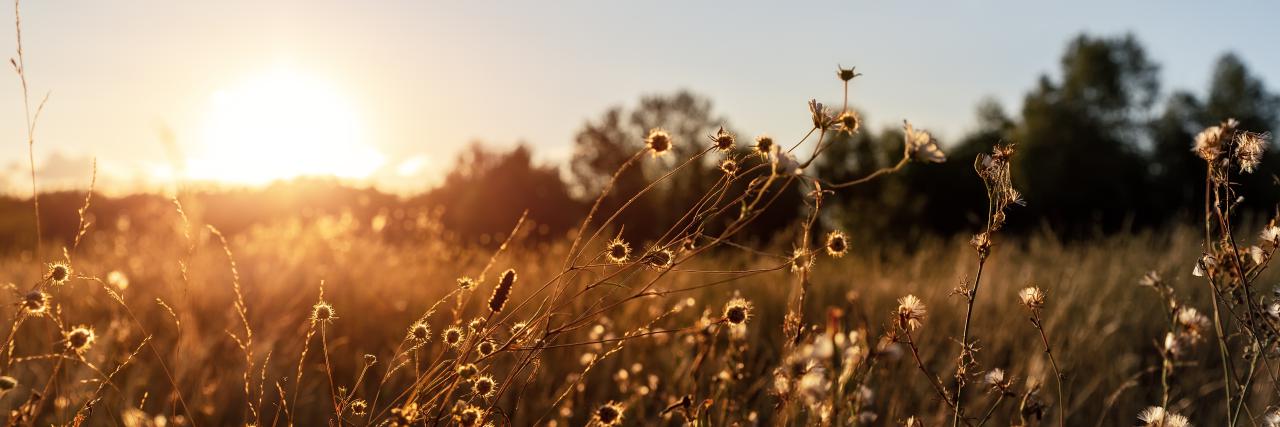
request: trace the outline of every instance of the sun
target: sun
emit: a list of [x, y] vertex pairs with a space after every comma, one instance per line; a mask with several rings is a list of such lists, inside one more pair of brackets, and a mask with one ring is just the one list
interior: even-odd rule
[[188, 161], [188, 173], [192, 179], [251, 185], [302, 176], [334, 176], [344, 178], [366, 178], [384, 164], [385, 157], [365, 140], [366, 133], [354, 106], [329, 82], [292, 69], [278, 68], [254, 76], [212, 94], [199, 137], [199, 145]]

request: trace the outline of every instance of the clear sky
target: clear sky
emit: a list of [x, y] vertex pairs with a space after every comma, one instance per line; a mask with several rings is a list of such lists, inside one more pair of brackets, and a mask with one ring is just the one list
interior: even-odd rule
[[[1012, 1], [918, 2], [578, 1], [498, 2], [472, 1], [307, 1], [27, 0], [23, 6], [25, 56], [33, 98], [52, 92], [37, 132], [36, 159], [46, 188], [79, 188], [87, 184], [90, 158], [98, 158], [101, 184], [109, 190], [158, 189], [174, 174], [161, 135], [170, 131], [192, 176], [250, 183], [297, 173], [333, 172], [399, 191], [426, 188], [447, 170], [457, 149], [473, 139], [503, 146], [526, 140], [546, 162], [566, 159], [574, 131], [612, 105], [633, 104], [639, 95], [685, 88], [707, 95], [739, 131], [792, 137], [807, 131], [807, 99], [838, 102], [839, 86], [833, 75], [836, 64], [855, 65], [865, 74], [854, 85], [852, 99], [875, 128], [909, 119], [935, 132], [945, 143], [972, 128], [974, 105], [985, 96], [994, 96], [1012, 111], [1040, 74], [1054, 71], [1066, 42], [1081, 31], [1103, 36], [1133, 31], [1160, 65], [1164, 88], [1204, 89], [1215, 57], [1228, 50], [1237, 52], [1270, 86], [1280, 85], [1280, 2], [1108, 1], [1044, 2]], [[27, 192], [24, 119], [18, 78], [11, 71], [0, 78], [0, 134], [9, 148], [0, 152], [0, 189]], [[0, 47], [12, 56], [14, 32], [0, 31]]]

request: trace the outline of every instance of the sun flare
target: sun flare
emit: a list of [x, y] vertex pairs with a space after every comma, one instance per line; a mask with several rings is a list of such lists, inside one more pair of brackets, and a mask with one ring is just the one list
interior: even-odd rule
[[263, 184], [274, 180], [305, 176], [335, 176], [343, 178], [365, 178], [383, 164], [385, 157], [367, 142], [360, 118], [350, 102], [329, 82], [294, 70], [281, 68], [260, 74], [212, 94], [194, 155], [189, 160], [189, 173], [192, 178], [238, 184]]

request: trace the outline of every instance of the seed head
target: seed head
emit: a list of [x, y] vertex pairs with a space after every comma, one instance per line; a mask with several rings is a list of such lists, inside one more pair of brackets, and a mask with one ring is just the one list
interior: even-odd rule
[[416, 341], [420, 343], [425, 343], [430, 340], [432, 332], [429, 324], [425, 321], [418, 321], [411, 325], [409, 332], [411, 337]]
[[724, 308], [723, 313], [723, 318], [730, 323], [736, 325], [741, 325], [750, 320], [752, 312], [752, 304], [748, 301], [739, 297], [735, 297], [728, 302]]
[[775, 146], [773, 138], [767, 135], [761, 135], [756, 138], [756, 144], [754, 147], [754, 154], [762, 158], [768, 158]]
[[857, 67], [852, 67], [848, 69], [838, 66], [838, 70], [836, 74], [840, 80], [847, 82], [857, 77], [863, 75], [855, 71]]
[[834, 230], [828, 233], [825, 246], [827, 254], [835, 258], [839, 258], [845, 255], [848, 250], [848, 242], [844, 233], [838, 230]]
[[368, 408], [368, 404], [365, 400], [361, 399], [356, 399], [350, 403], [349, 407], [352, 414], [359, 416], [366, 415]]
[[1264, 228], [1260, 234], [1260, 238], [1263, 242], [1268, 244], [1273, 247], [1280, 246], [1280, 227], [1273, 225], [1269, 225]]
[[672, 251], [665, 249], [652, 249], [640, 260], [650, 267], [656, 269], [664, 269], [673, 265], [674, 257], [674, 253]]
[[35, 290], [24, 295], [21, 304], [23, 312], [29, 315], [36, 316], [44, 315], [48, 308], [49, 295], [41, 291]]
[[791, 272], [799, 274], [809, 271], [814, 265], [816, 261], [811, 252], [806, 250], [803, 248], [795, 248], [792, 253], [790, 267]]
[[1013, 385], [1013, 378], [1008, 376], [1004, 370], [999, 368], [995, 368], [987, 372], [984, 377], [984, 382], [990, 386], [993, 392], [1008, 393]]
[[458, 366], [457, 371], [460, 378], [465, 379], [469, 379], [473, 377], [478, 373], [478, 369], [476, 365], [469, 363]]
[[611, 401], [598, 408], [592, 418], [601, 425], [608, 426], [620, 425], [622, 421], [624, 411], [624, 407], [618, 402]]
[[630, 245], [619, 237], [616, 237], [606, 244], [606, 257], [611, 263], [618, 264], [623, 264], [628, 261], [631, 251]]
[[85, 326], [78, 326], [63, 334], [66, 343], [67, 349], [79, 353], [83, 353], [88, 350], [96, 338], [95, 332], [92, 328]]
[[465, 427], [469, 427], [480, 426], [485, 415], [484, 410], [476, 406], [468, 404], [461, 408], [454, 416], [454, 420], [457, 425]]
[[840, 127], [840, 131], [850, 135], [856, 134], [859, 131], [861, 122], [860, 118], [855, 111], [850, 110], [842, 113], [836, 118], [836, 122]]
[[1165, 408], [1152, 406], [1145, 409], [1139, 413], [1138, 418], [1143, 424], [1142, 425], [1148, 427], [1190, 427], [1189, 420], [1185, 417], [1165, 410]]
[[487, 398], [492, 397], [496, 390], [496, 383], [494, 379], [488, 375], [482, 375], [475, 378], [472, 383], [472, 390], [475, 395], [482, 398]]
[[486, 340], [480, 342], [477, 346], [477, 350], [481, 356], [488, 356], [492, 354], [496, 351], [497, 347], [496, 343], [494, 341], [486, 339]]
[[466, 290], [470, 290], [474, 288], [477, 284], [476, 280], [468, 276], [459, 277], [457, 280], [456, 279], [459, 289]]
[[648, 149], [652, 151], [652, 155], [656, 157], [666, 153], [672, 149], [672, 139], [669, 133], [660, 128], [652, 128], [649, 132], [645, 140], [645, 143]]
[[828, 129], [834, 123], [834, 119], [827, 107], [813, 99], [809, 100], [809, 108], [811, 113], [813, 125], [815, 129], [822, 130]]
[[721, 161], [718, 168], [726, 175], [731, 177], [735, 175], [739, 171], [739, 167], [738, 163], [733, 159], [729, 158]]
[[1269, 134], [1260, 134], [1252, 132], [1239, 132], [1236, 138], [1236, 152], [1237, 160], [1241, 172], [1246, 173], [1252, 173], [1260, 163], [1264, 152], [1268, 144]]
[[905, 156], [912, 159], [923, 162], [941, 163], [947, 159], [939, 147], [938, 142], [929, 132], [921, 130], [919, 131], [915, 130], [911, 124], [904, 120]]
[[1033, 286], [1029, 286], [1019, 291], [1018, 295], [1021, 303], [1029, 309], [1036, 310], [1043, 308], [1045, 302], [1046, 294], [1040, 288]]
[[332, 306], [325, 302], [321, 301], [314, 305], [311, 316], [311, 321], [314, 323], [325, 323], [330, 322], [336, 318], [334, 310]]
[[513, 269], [509, 269], [500, 275], [499, 282], [492, 295], [489, 301], [489, 307], [493, 313], [497, 313], [501, 312], [510, 296], [511, 289], [517, 279], [516, 273]]
[[1180, 334], [1186, 337], [1193, 344], [1202, 340], [1209, 326], [1209, 319], [1193, 307], [1187, 306], [1183, 306], [1177, 310], [1175, 317], [1176, 322], [1180, 329]]
[[1208, 127], [1196, 135], [1192, 151], [1204, 160], [1210, 162], [1216, 161], [1223, 152], [1222, 145], [1225, 136], [1232, 134], [1240, 123], [1233, 118], [1229, 118], [1218, 125]]
[[60, 285], [65, 283], [72, 277], [72, 269], [68, 264], [60, 262], [49, 264], [47, 277], [53, 284]]
[[910, 294], [897, 300], [899, 304], [896, 314], [899, 328], [910, 331], [915, 330], [922, 326], [922, 322], [927, 314], [927, 308], [920, 299]]
[[715, 134], [709, 136], [709, 138], [714, 144], [716, 149], [726, 153], [731, 151], [734, 147], [735, 143], [735, 136], [726, 130], [722, 125]]
[[444, 330], [442, 336], [445, 343], [450, 346], [457, 347], [463, 340], [465, 336], [463, 329], [455, 325]]

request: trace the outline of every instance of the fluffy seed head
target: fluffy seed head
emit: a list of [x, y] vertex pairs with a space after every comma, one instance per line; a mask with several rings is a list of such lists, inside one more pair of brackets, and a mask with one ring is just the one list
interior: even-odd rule
[[24, 295], [21, 304], [23, 312], [29, 315], [38, 316], [42, 315], [47, 311], [48, 307], [49, 295], [41, 291], [35, 290]]
[[736, 325], [741, 325], [746, 323], [751, 318], [752, 304], [748, 301], [739, 297], [735, 297], [728, 302], [724, 308], [723, 313], [723, 318], [730, 323]]
[[65, 283], [72, 277], [72, 268], [67, 264], [58, 262], [50, 264], [48, 269], [47, 278], [55, 284], [59, 285]]
[[494, 341], [486, 339], [477, 345], [477, 350], [481, 356], [488, 356], [492, 354], [496, 351], [497, 345]]
[[672, 146], [672, 139], [669, 133], [660, 128], [652, 128], [645, 139], [645, 143], [648, 149], [652, 151], [652, 156], [659, 156], [671, 150]]
[[905, 156], [917, 161], [935, 163], [940, 163], [945, 161], [946, 157], [939, 147], [938, 142], [929, 132], [921, 130], [917, 130], [908, 122], [904, 120], [904, 130]]
[[829, 232], [826, 238], [825, 248], [828, 255], [837, 258], [844, 256], [848, 252], [849, 247], [847, 239], [844, 233], [838, 230], [834, 230]]
[[592, 418], [601, 425], [608, 426], [620, 425], [623, 417], [624, 407], [619, 403], [611, 401], [598, 408]]
[[667, 268], [673, 265], [674, 258], [674, 254], [672, 251], [665, 249], [655, 249], [650, 251], [640, 260], [650, 267], [656, 269], [662, 269]]
[[1189, 427], [1191, 422], [1185, 417], [1165, 410], [1165, 408], [1152, 406], [1145, 409], [1139, 413], [1138, 418], [1143, 424], [1142, 425], [1148, 427]]
[[484, 417], [484, 410], [474, 405], [466, 405], [455, 414], [454, 419], [457, 425], [467, 427], [480, 426]]
[[628, 261], [631, 251], [630, 245], [619, 237], [615, 238], [606, 244], [606, 257], [611, 263], [618, 264], [623, 264]]
[[496, 383], [494, 379], [487, 375], [481, 375], [473, 380], [472, 385], [472, 390], [475, 395], [479, 397], [486, 398], [492, 397], [496, 390]]
[[710, 140], [715, 144], [716, 149], [722, 152], [730, 152], [733, 148], [735, 144], [735, 136], [721, 126], [715, 134], [709, 136]]
[[840, 131], [850, 135], [856, 134], [859, 131], [861, 122], [860, 118], [855, 111], [850, 110], [842, 113], [836, 118], [836, 122], [840, 125]]
[[910, 331], [915, 330], [922, 326], [922, 322], [927, 314], [927, 307], [920, 299], [910, 294], [897, 300], [899, 304], [896, 313], [897, 321], [899, 328]]
[[473, 377], [478, 373], [478, 369], [476, 365], [469, 363], [461, 365], [457, 366], [457, 372], [460, 378], [465, 379], [469, 379]]
[[1215, 161], [1223, 153], [1222, 144], [1225, 136], [1232, 134], [1239, 123], [1235, 119], [1230, 118], [1217, 125], [1208, 127], [1196, 135], [1192, 151], [1204, 160], [1211, 162]]
[[322, 323], [329, 322], [336, 318], [334, 308], [326, 302], [322, 301], [313, 306], [311, 317], [313, 323], [319, 322]]
[[78, 326], [64, 333], [64, 338], [66, 342], [67, 349], [78, 353], [82, 353], [88, 350], [96, 338], [95, 332], [92, 328], [84, 326]]
[[1260, 134], [1252, 132], [1242, 132], [1237, 134], [1236, 141], [1236, 152], [1237, 160], [1241, 172], [1246, 173], [1252, 173], [1260, 163], [1264, 152], [1268, 144], [1269, 134]]
[[501, 312], [509, 298], [512, 287], [517, 279], [516, 273], [513, 269], [509, 269], [500, 275], [498, 286], [495, 289], [489, 301], [489, 307], [493, 313]]
[[1036, 310], [1043, 308], [1046, 296], [1045, 292], [1039, 288], [1034, 286], [1029, 286], [1019, 291], [1018, 295], [1021, 303], [1029, 309]]
[[754, 147], [754, 154], [763, 158], [767, 158], [773, 150], [775, 144], [772, 137], [765, 135], [761, 135], [756, 138], [756, 143]]
[[729, 176], [734, 176], [739, 170], [739, 166], [737, 162], [733, 159], [725, 159], [720, 162], [718, 167], [720, 171]]

